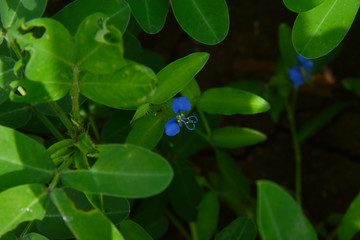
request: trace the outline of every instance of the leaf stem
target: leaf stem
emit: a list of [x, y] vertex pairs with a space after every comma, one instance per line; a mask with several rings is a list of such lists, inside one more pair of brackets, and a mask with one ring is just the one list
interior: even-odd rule
[[62, 134], [60, 132], [47, 117], [36, 109], [33, 105], [29, 105], [31, 110], [32, 110], [37, 117], [50, 131], [58, 140], [63, 140], [64, 138]]
[[207, 120], [205, 115], [198, 107], [196, 108], [204, 124], [204, 125], [206, 132], [210, 138], [212, 136], [212, 132]]
[[294, 151], [295, 161], [295, 197], [300, 206], [301, 204], [301, 159], [302, 159], [301, 155], [301, 151], [300, 144], [298, 138], [294, 116], [294, 108], [293, 108], [288, 104], [286, 104], [287, 115], [288, 117], [292, 139]]
[[63, 168], [70, 166], [73, 160], [73, 158], [74, 157], [70, 156], [55, 170], [55, 175], [48, 187], [49, 191], [49, 192], [53, 191], [59, 182], [60, 180], [61, 175]]
[[88, 117], [91, 127], [95, 135], [96, 141], [99, 142], [101, 141], [100, 135], [95, 122], [94, 119], [94, 117], [90, 114], [89, 113]]
[[25, 236], [31, 229], [33, 225], [34, 221], [32, 221], [28, 222], [28, 223], [22, 232], [20, 236], [20, 239], [23, 239]]
[[78, 123], [79, 125], [81, 122], [80, 114], [79, 99], [79, 70], [76, 64], [73, 70], [73, 78], [72, 95], [73, 109], [73, 113], [74, 121]]
[[191, 232], [192, 238], [192, 240], [199, 240], [197, 229], [196, 222], [191, 221], [189, 224]]
[[189, 234], [182, 225], [176, 217], [169, 211], [166, 212], [166, 213], [169, 219], [173, 224], [179, 231], [184, 237], [185, 239], [190, 240], [191, 240], [191, 238]]
[[73, 126], [70, 120], [60, 106], [55, 102], [51, 102], [50, 100], [49, 104], [61, 121], [68, 130], [71, 133], [73, 129]]

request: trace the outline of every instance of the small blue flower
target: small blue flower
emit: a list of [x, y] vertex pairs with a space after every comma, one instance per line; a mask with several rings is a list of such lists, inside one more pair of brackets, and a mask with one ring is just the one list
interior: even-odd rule
[[185, 117], [186, 116], [182, 113], [179, 112], [183, 111], [187, 111], [191, 110], [191, 106], [190, 101], [187, 97], [183, 96], [173, 100], [172, 106], [173, 110], [177, 115], [178, 116], [174, 117], [169, 121], [165, 124], [165, 131], [166, 135], [170, 136], [174, 136], [180, 132], [180, 128], [183, 124], [187, 127], [186, 128], [190, 130], [194, 130], [195, 129], [195, 125], [198, 121], [197, 117], [193, 116]]
[[299, 66], [295, 66], [289, 69], [289, 76], [295, 87], [296, 86], [300, 86], [304, 84], [304, 82], [310, 80], [313, 76], [314, 67], [314, 63], [313, 61], [302, 56], [298, 54], [297, 53], [297, 57], [299, 64]]

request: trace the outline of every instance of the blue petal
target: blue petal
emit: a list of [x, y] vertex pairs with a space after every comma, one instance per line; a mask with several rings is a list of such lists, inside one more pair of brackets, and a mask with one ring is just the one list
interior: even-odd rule
[[177, 123], [175, 117], [172, 118], [172, 119], [165, 124], [165, 131], [166, 135], [170, 136], [174, 136], [180, 132], [180, 127]]
[[294, 86], [300, 86], [304, 84], [304, 82], [303, 77], [301, 72], [300, 67], [296, 66], [297, 67], [293, 67], [289, 69], [289, 76], [291, 80], [292, 81]]
[[176, 114], [180, 112], [181, 111], [189, 111], [191, 110], [191, 106], [190, 101], [186, 96], [184, 96], [174, 99], [172, 104], [173, 110]]
[[314, 70], [314, 63], [313, 61], [302, 56], [298, 54], [297, 53], [297, 58], [301, 67], [302, 65], [306, 70], [310, 70], [310, 71]]

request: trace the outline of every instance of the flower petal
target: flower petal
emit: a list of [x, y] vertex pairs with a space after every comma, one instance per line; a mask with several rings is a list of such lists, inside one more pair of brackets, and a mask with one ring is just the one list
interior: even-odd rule
[[301, 70], [300, 71], [300, 67], [296, 66], [297, 67], [293, 67], [289, 69], [289, 76], [291, 80], [292, 81], [294, 86], [300, 86], [304, 84], [304, 82]]
[[166, 135], [170, 136], [174, 136], [180, 132], [180, 127], [177, 123], [175, 117], [172, 118], [172, 119], [165, 124], [165, 131]]
[[172, 104], [173, 110], [176, 114], [180, 112], [181, 111], [190, 111], [191, 109], [191, 105], [190, 100], [185, 96], [184, 96], [174, 99]]
[[299, 62], [300, 66], [302, 66], [307, 70], [313, 71], [314, 69], [314, 63], [313, 61], [302, 56], [298, 54], [297, 53], [297, 58]]

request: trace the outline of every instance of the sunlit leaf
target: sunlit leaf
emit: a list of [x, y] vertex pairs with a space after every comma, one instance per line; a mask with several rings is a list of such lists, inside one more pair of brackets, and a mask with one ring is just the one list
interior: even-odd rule
[[359, 196], [358, 194], [349, 207], [343, 218], [339, 228], [338, 233], [339, 240], [352, 240], [356, 233], [360, 232], [360, 214], [359, 216], [360, 208], [360, 194]]
[[321, 4], [325, 0], [304, 0], [300, 1], [296, 0], [283, 0], [284, 3], [286, 7], [295, 12], [304, 12], [309, 10]]
[[264, 134], [256, 130], [248, 128], [236, 127], [228, 126], [226, 127], [218, 128], [214, 130], [212, 136], [212, 140], [215, 145], [219, 147], [231, 148], [235, 148], [244, 146], [253, 145], [264, 141], [268, 138]]

